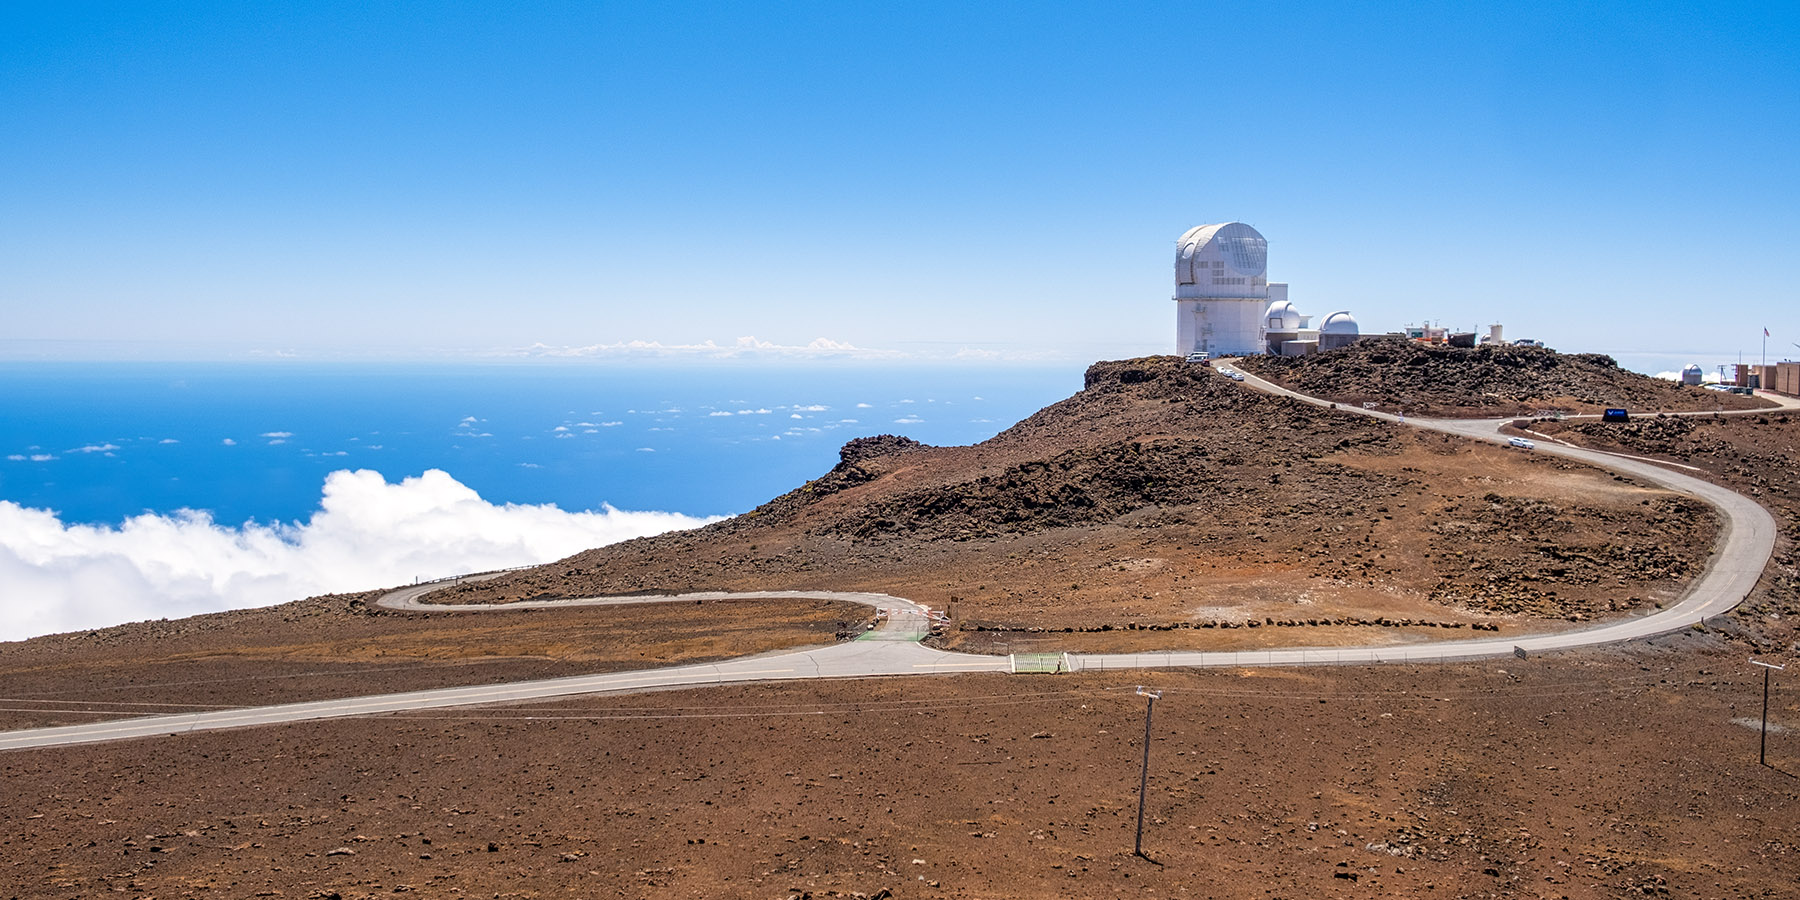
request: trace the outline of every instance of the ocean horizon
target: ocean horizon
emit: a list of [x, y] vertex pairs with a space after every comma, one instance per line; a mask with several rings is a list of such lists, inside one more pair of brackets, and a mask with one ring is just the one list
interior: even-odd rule
[[749, 365], [10, 362], [0, 370], [0, 639], [247, 606], [553, 560], [588, 547], [739, 514], [830, 470], [846, 440], [888, 432], [939, 445], [975, 443], [1079, 389], [1084, 366]]

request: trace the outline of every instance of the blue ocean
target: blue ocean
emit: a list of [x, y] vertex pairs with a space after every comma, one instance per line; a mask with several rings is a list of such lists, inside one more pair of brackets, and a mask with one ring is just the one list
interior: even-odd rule
[[939, 446], [980, 441], [1080, 387], [1083, 367], [619, 364], [95, 364], [0, 362], [0, 640], [285, 601], [553, 560], [587, 548], [738, 514], [830, 470], [844, 441], [860, 436], [894, 432]]
[[936, 445], [977, 442], [1080, 388], [1082, 367], [871, 368], [488, 365], [123, 364], [15, 363], [0, 367], [0, 500], [57, 511], [65, 523], [115, 523], [136, 513], [207, 509], [219, 523], [300, 520], [316, 509], [326, 473], [340, 469], [372, 469], [394, 478], [442, 469], [492, 502], [672, 511], [701, 516], [740, 513], [829, 469], [846, 439], [893, 432]]

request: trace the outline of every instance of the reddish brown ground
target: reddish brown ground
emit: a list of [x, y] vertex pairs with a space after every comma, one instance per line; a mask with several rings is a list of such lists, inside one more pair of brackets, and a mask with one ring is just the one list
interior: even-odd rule
[[[841, 633], [858, 633], [874, 612], [862, 605], [812, 600], [769, 600], [471, 614], [479, 617], [393, 613], [369, 614], [361, 602], [374, 594], [320, 599], [269, 610], [239, 612], [50, 637], [0, 646], [0, 730], [88, 722], [120, 717], [551, 677], [719, 659], [835, 641]], [[352, 599], [363, 614], [346, 612]]]
[[[1152, 358], [1095, 365], [1082, 392], [972, 447], [924, 448], [894, 437], [853, 442], [833, 472], [746, 515], [708, 528], [600, 548], [537, 569], [438, 593], [441, 602], [474, 603], [647, 591], [821, 589], [883, 591], [951, 611], [956, 624], [946, 643], [978, 650], [1070, 631], [1063, 648], [1217, 647], [1458, 637], [1476, 622], [1508, 631], [1536, 630], [1617, 615], [1669, 600], [1697, 570], [1711, 548], [1716, 523], [1709, 510], [1695, 502], [1584, 466], [1276, 399], [1179, 359]], [[1144, 636], [1128, 628], [1173, 628]]]
[[[1438, 667], [1148, 673], [1132, 676], [990, 676], [793, 684], [675, 692], [180, 736], [153, 741], [0, 755], [8, 798], [0, 810], [0, 895], [28, 897], [623, 897], [871, 897], [928, 898], [1153, 897], [1800, 897], [1800, 740], [1793, 731], [1774, 737], [1771, 769], [1756, 766], [1756, 733], [1733, 721], [1757, 715], [1758, 687], [1739, 652], [1692, 634], [1645, 647]], [[1153, 863], [1131, 857], [1144, 703], [1132, 691], [1141, 680], [1167, 691], [1156, 709], [1146, 846]], [[1777, 718], [1800, 719], [1800, 694], [1782, 683]]]

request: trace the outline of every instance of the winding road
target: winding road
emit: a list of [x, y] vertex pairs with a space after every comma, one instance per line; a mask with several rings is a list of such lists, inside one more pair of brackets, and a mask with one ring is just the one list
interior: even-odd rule
[[[238, 709], [188, 713], [0, 733], [0, 750], [52, 747], [211, 730], [463, 706], [509, 703], [579, 695], [783, 680], [1014, 671], [1019, 658], [945, 652], [918, 643], [929, 629], [929, 609], [902, 598], [877, 593], [810, 591], [703, 593], [450, 606], [421, 603], [419, 597], [462, 577], [395, 590], [376, 602], [391, 609], [465, 615], [494, 610], [708, 600], [827, 599], [861, 603], [885, 611], [877, 628], [857, 640], [823, 647], [711, 663], [490, 685], [447, 688]], [[1063, 655], [1056, 662], [1064, 672], [1174, 667], [1235, 667], [1442, 661], [1569, 649], [1664, 634], [1730, 610], [1750, 594], [1772, 554], [1777, 531], [1775, 520], [1757, 503], [1733, 491], [1641, 459], [1539, 440], [1534, 451], [1570, 458], [1701, 499], [1719, 510], [1722, 528], [1710, 563], [1676, 603], [1651, 614], [1620, 619], [1583, 630], [1449, 642], [1361, 647]], [[1296, 393], [1244, 372], [1246, 387], [1320, 406], [1504, 445], [1499, 429], [1508, 419], [1407, 419], [1391, 413], [1350, 407]], [[1800, 401], [1763, 394], [1786, 409], [1800, 408]]]

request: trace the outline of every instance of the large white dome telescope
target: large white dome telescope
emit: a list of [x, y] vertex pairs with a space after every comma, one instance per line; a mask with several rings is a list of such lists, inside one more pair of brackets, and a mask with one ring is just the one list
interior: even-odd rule
[[1177, 297], [1266, 297], [1267, 240], [1248, 224], [1233, 222], [1199, 226], [1189, 230], [1178, 240], [1176, 266]]
[[1268, 243], [1256, 229], [1239, 221], [1198, 226], [1183, 233], [1177, 242], [1174, 299], [1177, 303], [1177, 354], [1234, 355], [1265, 352], [1265, 311], [1271, 301], [1271, 287], [1267, 281]]

